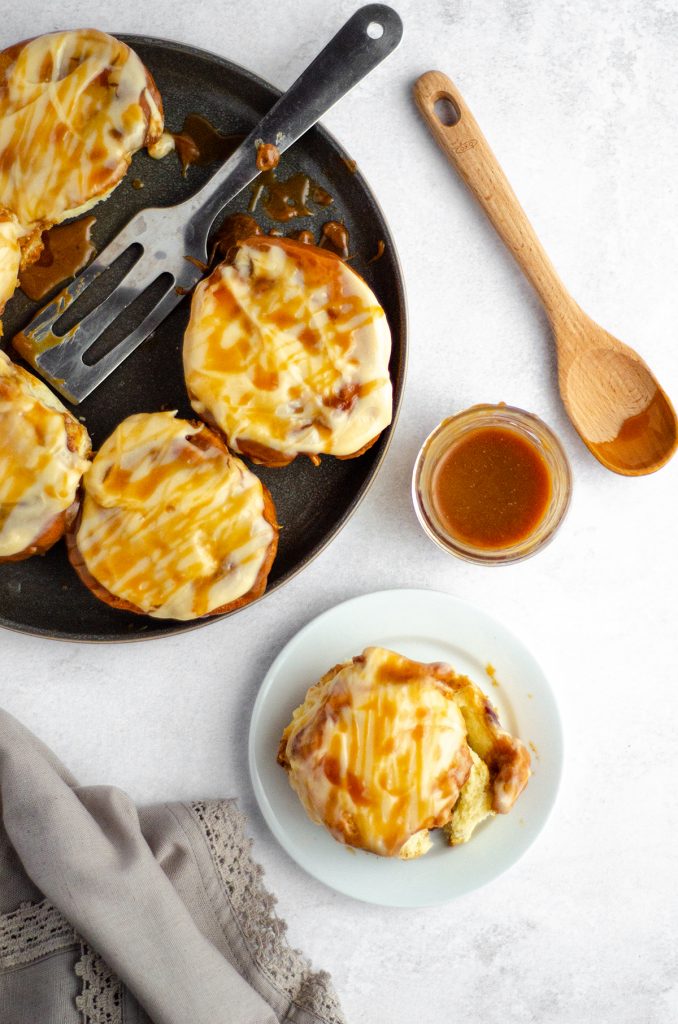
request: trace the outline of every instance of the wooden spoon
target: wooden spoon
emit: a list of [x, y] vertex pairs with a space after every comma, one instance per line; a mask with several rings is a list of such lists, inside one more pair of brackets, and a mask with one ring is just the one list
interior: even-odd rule
[[678, 424], [672, 404], [641, 357], [590, 319], [570, 296], [546, 254], [477, 123], [452, 81], [441, 72], [431, 71], [421, 76], [414, 85], [414, 100], [438, 143], [456, 168], [538, 294], [553, 328], [557, 349], [560, 392], [569, 417], [589, 450], [608, 469], [631, 477], [651, 473], [665, 464], [678, 447]]

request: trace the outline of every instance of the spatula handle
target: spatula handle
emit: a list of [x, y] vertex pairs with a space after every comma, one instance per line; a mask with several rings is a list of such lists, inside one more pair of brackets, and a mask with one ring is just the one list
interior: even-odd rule
[[492, 224], [536, 290], [551, 320], [556, 320], [576, 307], [536, 235], [495, 156], [459, 91], [447, 76], [437, 71], [429, 71], [422, 75], [414, 85], [414, 98], [423, 117], [437, 142], [484, 210]]
[[391, 53], [400, 44], [404, 26], [396, 11], [384, 4], [373, 3], [357, 9], [348, 20], [287, 91], [281, 97], [223, 166], [190, 201], [197, 211], [195, 235], [206, 234], [219, 211], [258, 174], [256, 163], [257, 141], [273, 142], [281, 154], [314, 125], [327, 111]]

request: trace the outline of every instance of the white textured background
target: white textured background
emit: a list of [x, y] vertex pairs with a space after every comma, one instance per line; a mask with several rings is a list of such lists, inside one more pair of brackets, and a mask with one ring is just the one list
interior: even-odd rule
[[[406, 275], [411, 320], [409, 381], [395, 440], [380, 476], [353, 520], [326, 552], [281, 592], [228, 620], [182, 638], [115, 647], [65, 645], [1, 633], [0, 701], [54, 748], [84, 783], [117, 783], [140, 801], [236, 794], [249, 814], [257, 852], [288, 921], [291, 941], [332, 972], [350, 1023], [420, 1023], [667, 1024], [678, 1019], [676, 728], [678, 697], [676, 659], [678, 461], [653, 477], [627, 480], [608, 473], [589, 456], [566, 419], [556, 394], [552, 348], [547, 325], [529, 288], [419, 122], [410, 98], [412, 80], [429, 67], [447, 71], [458, 83], [566, 282], [584, 308], [610, 330], [639, 349], [675, 399], [678, 395], [678, 2], [669, 0], [515, 0], [395, 0], [406, 26], [402, 47], [324, 121], [360, 164], [390, 219]], [[261, 678], [279, 648], [312, 614], [358, 593], [407, 584], [445, 590], [483, 606], [521, 636], [543, 664], [561, 702], [567, 741], [566, 773], [557, 809], [542, 837], [518, 866], [486, 889], [434, 911], [390, 911], [359, 904], [331, 892], [303, 874], [277, 847], [256, 810], [245, 763], [249, 711]], [[573, 464], [576, 486], [571, 514], [551, 548], [524, 564], [495, 570], [461, 563], [434, 548], [418, 529], [409, 499], [409, 479], [416, 448], [439, 419], [476, 401], [516, 403], [543, 416], [561, 434]], [[3, 14], [0, 37], [3, 46], [41, 31], [92, 24], [103, 29], [163, 35], [211, 49], [285, 88], [357, 4], [322, 0], [75, 3], [13, 4]]]

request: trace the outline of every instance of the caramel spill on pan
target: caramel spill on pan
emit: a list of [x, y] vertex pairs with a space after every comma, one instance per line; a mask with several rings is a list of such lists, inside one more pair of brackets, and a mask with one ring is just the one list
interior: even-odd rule
[[44, 248], [38, 260], [20, 273], [19, 278], [20, 287], [28, 298], [38, 302], [62, 281], [73, 276], [87, 264], [95, 250], [90, 238], [91, 230], [96, 220], [95, 216], [89, 216], [73, 222], [56, 226], [43, 233], [42, 238]]

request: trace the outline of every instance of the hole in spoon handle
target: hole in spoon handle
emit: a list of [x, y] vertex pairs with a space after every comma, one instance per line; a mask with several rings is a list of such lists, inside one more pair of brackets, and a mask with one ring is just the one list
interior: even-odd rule
[[461, 113], [458, 106], [452, 97], [448, 95], [441, 95], [433, 104], [434, 113], [441, 125], [445, 127], [452, 127], [458, 123], [461, 117]]
[[440, 145], [456, 164], [455, 157], [459, 156], [483, 142], [483, 137], [478, 126], [454, 84], [446, 75], [438, 71], [429, 71], [420, 77], [414, 85], [414, 96], [418, 107]]

